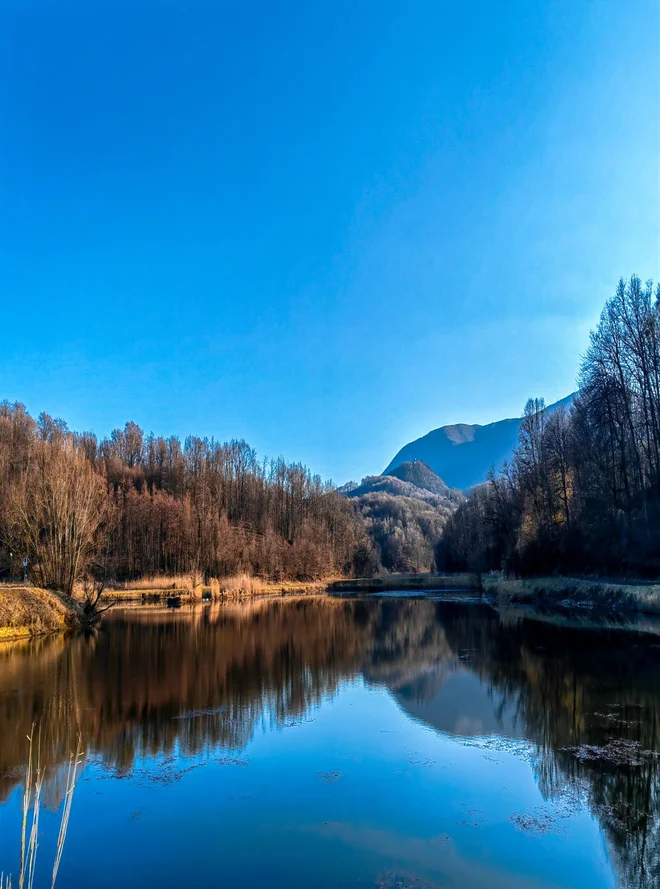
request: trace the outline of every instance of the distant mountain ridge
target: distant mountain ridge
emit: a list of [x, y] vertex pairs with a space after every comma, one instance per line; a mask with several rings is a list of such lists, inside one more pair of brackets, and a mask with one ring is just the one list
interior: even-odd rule
[[[404, 446], [397, 454], [385, 470], [383, 476], [398, 475], [400, 467], [421, 464], [431, 471], [449, 489], [465, 490], [485, 481], [491, 466], [498, 472], [506, 461], [510, 460], [517, 442], [522, 417], [499, 420], [486, 425], [460, 423], [441, 427]], [[572, 394], [546, 408], [549, 412], [569, 406], [577, 393]], [[410, 470], [406, 468], [404, 475], [407, 482]]]

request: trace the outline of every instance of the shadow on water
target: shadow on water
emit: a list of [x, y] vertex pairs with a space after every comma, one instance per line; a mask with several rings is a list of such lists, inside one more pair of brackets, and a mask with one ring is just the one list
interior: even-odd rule
[[25, 738], [34, 722], [42, 725], [44, 764], [51, 773], [45, 790], [53, 806], [62, 795], [62, 772], [80, 733], [86, 752], [116, 774], [126, 774], [145, 756], [193, 755], [218, 747], [237, 753], [248, 744], [259, 724], [282, 727], [303, 719], [347, 679], [361, 675], [368, 684], [386, 688], [406, 713], [441, 733], [467, 739], [527, 739], [535, 746], [535, 778], [545, 798], [558, 797], [569, 787], [578, 787], [601, 826], [621, 887], [654, 886], [660, 872], [660, 644], [657, 636], [622, 627], [595, 627], [579, 622], [568, 625], [519, 612], [500, 614], [485, 605], [406, 599], [305, 598], [257, 601], [235, 606], [125, 609], [110, 614], [96, 634], [67, 641], [55, 638], [0, 647], [0, 800], [6, 800], [22, 780], [26, 755]]

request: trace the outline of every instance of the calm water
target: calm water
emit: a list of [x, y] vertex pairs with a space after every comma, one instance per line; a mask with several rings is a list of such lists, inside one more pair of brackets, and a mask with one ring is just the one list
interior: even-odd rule
[[268, 600], [237, 606], [210, 606], [178, 611], [146, 608], [111, 612], [96, 636], [0, 647], [0, 870], [18, 872], [22, 781], [31, 723], [41, 723], [43, 760], [46, 765], [37, 886], [49, 886], [63, 792], [63, 769], [81, 731], [87, 760], [76, 789], [57, 887], [372, 887], [484, 889], [660, 887], [660, 638], [651, 633], [562, 626], [513, 613], [501, 617], [486, 606], [411, 599], [341, 599]]

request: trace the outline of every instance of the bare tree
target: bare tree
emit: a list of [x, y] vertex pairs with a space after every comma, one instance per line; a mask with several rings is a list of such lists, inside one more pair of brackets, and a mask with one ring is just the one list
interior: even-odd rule
[[[513, 513], [517, 531], [515, 541], [500, 535], [496, 548], [506, 561], [517, 559], [527, 573], [551, 571], [581, 571], [657, 576], [660, 571], [660, 292], [634, 275], [628, 282], [620, 281], [612, 298], [607, 301], [582, 362], [579, 380], [580, 392], [569, 413], [548, 414], [542, 402], [530, 400], [526, 407], [511, 473]], [[459, 543], [465, 539], [465, 521], [468, 514], [478, 523], [480, 511], [472, 504], [460, 508], [445, 530], [445, 552], [461, 552]], [[501, 483], [491, 479], [482, 521], [501, 514]], [[492, 535], [483, 534], [484, 547], [491, 546]]]
[[96, 473], [84, 454], [79, 452], [70, 437], [52, 444], [41, 441], [35, 443], [29, 467], [19, 476], [14, 485], [10, 505], [10, 531], [15, 547], [24, 552], [30, 560], [32, 571], [42, 586], [58, 590], [71, 595], [77, 582], [87, 573], [99, 546], [101, 530], [106, 512], [106, 489], [103, 479]]

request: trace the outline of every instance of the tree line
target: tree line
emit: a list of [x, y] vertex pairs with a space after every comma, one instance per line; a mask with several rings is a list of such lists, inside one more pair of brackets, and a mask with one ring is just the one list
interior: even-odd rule
[[499, 475], [494, 473], [464, 503], [419, 503], [378, 490], [352, 493], [349, 499], [301, 465], [259, 458], [244, 441], [223, 442], [191, 436], [184, 440], [147, 435], [132, 421], [100, 441], [91, 433], [72, 433], [63, 422], [43, 413], [35, 421], [21, 404], [0, 403], [0, 578], [20, 575], [22, 558], [27, 557], [32, 580], [43, 586], [71, 593], [76, 583], [164, 574], [221, 577], [244, 572], [268, 578], [312, 580], [323, 576], [376, 574], [379, 570], [500, 570], [519, 575], [550, 573], [594, 573], [603, 575], [658, 576], [660, 564], [660, 290], [634, 276], [607, 301], [580, 368], [579, 391], [570, 409], [547, 410], [542, 399], [528, 400], [514, 457]]
[[70, 593], [82, 579], [128, 579], [146, 575], [191, 573], [219, 577], [245, 572], [278, 580], [288, 578], [309, 580], [332, 574], [359, 574], [372, 560], [372, 546], [359, 517], [348, 500], [301, 464], [289, 464], [281, 459], [262, 462], [243, 440], [224, 443], [192, 436], [184, 440], [147, 435], [132, 421], [100, 442], [92, 433], [72, 433], [63, 422], [43, 413], [35, 421], [21, 404], [0, 403], [0, 576], [18, 576], [23, 556], [28, 558], [31, 578], [42, 586]]
[[517, 448], [511, 461], [498, 476], [491, 472], [485, 485], [479, 486], [449, 520], [437, 549], [437, 564], [446, 569], [500, 570], [519, 575], [554, 573], [592, 573], [601, 575], [658, 576], [660, 568], [660, 289], [634, 276], [628, 281], [620, 281], [613, 297], [607, 301], [581, 363], [578, 392], [569, 410], [548, 411], [542, 399], [530, 399], [526, 405]]

